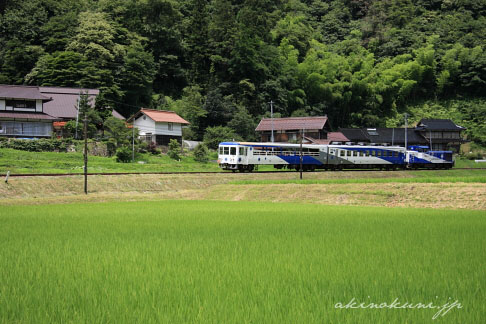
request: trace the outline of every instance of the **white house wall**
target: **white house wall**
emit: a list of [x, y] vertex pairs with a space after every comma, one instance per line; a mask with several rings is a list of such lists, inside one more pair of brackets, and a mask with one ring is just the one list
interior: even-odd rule
[[36, 100], [36, 112], [42, 112], [43, 110], [43, 105], [42, 100]]
[[155, 126], [156, 130], [155, 134], [160, 135], [180, 136], [182, 136], [182, 131], [181, 124], [176, 123], [172, 123], [173, 127], [172, 131], [169, 131], [168, 127], [168, 123], [161, 122], [157, 122]]
[[[141, 135], [145, 135], [148, 133], [155, 134], [156, 132], [155, 122], [150, 118], [147, 116], [143, 115], [136, 119], [134, 123], [135, 127], [139, 129], [139, 134]], [[145, 121], [144, 119], [145, 116]]]

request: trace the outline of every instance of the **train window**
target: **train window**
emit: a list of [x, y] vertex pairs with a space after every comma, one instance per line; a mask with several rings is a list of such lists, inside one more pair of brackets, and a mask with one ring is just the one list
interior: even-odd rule
[[244, 156], [246, 155], [245, 150], [245, 148], [243, 147], [239, 147], [239, 155]]
[[244, 150], [244, 154], [246, 157], [248, 153], [248, 149], [246, 146]]
[[236, 147], [231, 147], [230, 150], [230, 155], [236, 155]]
[[359, 157], [359, 152], [358, 151], [354, 151], [353, 154], [353, 156], [357, 157], [358, 155]]
[[399, 155], [397, 151], [394, 152], [394, 157], [398, 157]]
[[348, 157], [352, 156], [352, 151], [348, 150], [347, 153], [347, 155]]
[[376, 156], [379, 157], [381, 156], [381, 151], [376, 151]]
[[343, 157], [345, 156], [345, 150], [340, 150], [340, 156]]
[[220, 146], [219, 149], [219, 154], [222, 155], [223, 153], [223, 147]]
[[225, 155], [229, 155], [229, 147], [224, 147], [223, 154]]

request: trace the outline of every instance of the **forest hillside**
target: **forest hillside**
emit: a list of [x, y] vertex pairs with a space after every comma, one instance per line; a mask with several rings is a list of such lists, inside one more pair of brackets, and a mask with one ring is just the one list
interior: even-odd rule
[[5, 0], [0, 2], [0, 84], [20, 84], [99, 88], [102, 92], [97, 104], [99, 110], [111, 106], [127, 117], [142, 107], [175, 110], [192, 123], [186, 137], [200, 140], [206, 131], [214, 128], [248, 140], [254, 139], [254, 128], [261, 117], [270, 115], [269, 101], [274, 101], [276, 116], [314, 116], [328, 114], [332, 128], [356, 126], [376, 127], [402, 125], [404, 112], [410, 113], [412, 122], [424, 117], [453, 118], [455, 122], [468, 128], [468, 137], [481, 144], [486, 144], [486, 0], [332, 0], [78, 0]]

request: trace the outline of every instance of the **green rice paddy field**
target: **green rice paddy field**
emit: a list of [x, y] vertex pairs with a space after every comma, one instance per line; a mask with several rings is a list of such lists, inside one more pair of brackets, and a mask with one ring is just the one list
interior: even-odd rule
[[[23, 206], [1, 206], [0, 214], [0, 323], [156, 323], [483, 323], [486, 316], [486, 218], [484, 211], [384, 208], [248, 202], [186, 201], [159, 201]], [[344, 306], [354, 299], [359, 304], [405, 302], [441, 307], [457, 300], [463, 308], [429, 308], [337, 309], [336, 304]]]

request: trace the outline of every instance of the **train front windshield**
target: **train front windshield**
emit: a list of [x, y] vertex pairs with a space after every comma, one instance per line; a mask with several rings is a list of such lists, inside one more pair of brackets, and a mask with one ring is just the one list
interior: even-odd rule
[[220, 146], [219, 149], [219, 154], [222, 155], [231, 155], [235, 156], [237, 151], [236, 147], [234, 146]]

